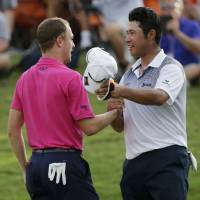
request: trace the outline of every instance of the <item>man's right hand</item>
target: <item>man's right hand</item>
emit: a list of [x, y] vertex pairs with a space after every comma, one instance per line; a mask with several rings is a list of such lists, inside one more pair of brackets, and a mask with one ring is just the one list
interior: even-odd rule
[[120, 132], [124, 130], [124, 126], [123, 113], [124, 102], [122, 98], [110, 98], [108, 101], [107, 105], [107, 109], [108, 111], [116, 109], [118, 110], [118, 116], [111, 124], [111, 125], [115, 131]]
[[110, 98], [109, 100], [108, 98], [107, 109], [109, 111], [115, 109], [120, 110], [118, 111], [122, 111], [124, 106], [124, 102], [122, 98]]

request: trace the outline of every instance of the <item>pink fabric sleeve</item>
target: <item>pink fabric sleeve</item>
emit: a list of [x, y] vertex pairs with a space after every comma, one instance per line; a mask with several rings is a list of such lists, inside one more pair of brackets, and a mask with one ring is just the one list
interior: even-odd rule
[[71, 114], [74, 119], [74, 120], [78, 120], [88, 118], [93, 118], [94, 116], [94, 114], [91, 106], [89, 101], [87, 93], [82, 83], [82, 79], [80, 75], [78, 73], [70, 82], [68, 86], [68, 93], [69, 101], [68, 103], [70, 111]]
[[21, 89], [20, 82], [18, 79], [16, 86], [13, 96], [11, 105], [11, 109], [13, 109], [23, 112], [22, 102], [21, 101], [20, 91]]

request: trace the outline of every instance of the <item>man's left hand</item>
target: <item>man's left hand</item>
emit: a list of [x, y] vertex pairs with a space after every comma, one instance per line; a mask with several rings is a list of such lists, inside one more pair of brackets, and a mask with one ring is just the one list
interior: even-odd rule
[[123, 86], [120, 85], [116, 83], [115, 84], [114, 90], [111, 92], [111, 96], [115, 98], [123, 97], [121, 95], [121, 90]]
[[95, 91], [96, 95], [100, 97], [103, 97], [107, 92], [109, 84], [109, 80], [105, 81], [105, 82], [101, 84], [100, 88]]
[[[103, 97], [107, 92], [109, 83], [109, 79], [108, 81], [104, 82], [100, 87], [97, 91], [96, 89], [96, 95], [100, 97]], [[111, 96], [114, 97], [119, 98], [117, 97], [121, 97], [120, 94], [120, 93], [122, 86], [121, 86], [118, 84], [114, 82], [113, 81], [114, 86], [114, 90], [111, 92]]]

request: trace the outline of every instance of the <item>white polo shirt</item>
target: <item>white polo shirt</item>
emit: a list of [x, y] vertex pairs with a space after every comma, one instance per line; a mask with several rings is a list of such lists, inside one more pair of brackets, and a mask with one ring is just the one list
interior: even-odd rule
[[124, 126], [126, 150], [126, 159], [132, 159], [143, 153], [156, 149], [158, 149], [173, 145], [178, 145], [187, 147], [186, 120], [186, 79], [182, 65], [172, 58], [166, 56], [162, 49], [149, 64], [143, 75], [139, 77], [139, 67], [141, 63], [141, 59], [137, 60], [130, 70], [125, 73], [120, 82], [121, 85], [124, 85], [130, 88], [146, 89], [151, 88], [158, 88], [164, 90], [170, 97], [166, 103], [160, 106], [139, 104], [125, 99], [125, 105], [123, 113], [124, 115]]

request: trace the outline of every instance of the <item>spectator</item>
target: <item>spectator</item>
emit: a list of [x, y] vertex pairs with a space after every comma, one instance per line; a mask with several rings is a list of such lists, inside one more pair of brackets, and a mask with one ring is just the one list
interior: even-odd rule
[[72, 29], [75, 34], [75, 45], [78, 46], [83, 49], [89, 48], [92, 45], [90, 37], [90, 31], [88, 30], [87, 17], [82, 3], [81, 0], [72, 0], [74, 1], [68, 0], [60, 0], [56, 1], [46, 0], [47, 4], [47, 15], [48, 17], [52, 17], [57, 16], [66, 19], [71, 23]]
[[10, 34], [12, 33], [14, 24], [15, 22], [15, 8], [16, 8], [18, 4], [18, 0], [1, 0], [0, 3], [0, 10], [5, 14], [7, 21]]
[[159, 16], [160, 12], [160, 0], [142, 0], [144, 1], [144, 5], [145, 7], [149, 7], [155, 11]]
[[198, 77], [198, 72], [199, 62], [200, 42], [200, 27], [197, 21], [191, 20], [182, 15], [182, 13], [184, 6], [183, 2], [180, 0], [160, 0], [161, 12], [161, 20], [163, 16], [167, 17], [168, 16], [173, 18], [166, 23], [166, 31], [163, 35], [161, 42], [161, 46], [167, 54], [169, 54], [176, 58], [182, 64], [185, 69], [187, 79], [190, 81]]
[[[77, 67], [78, 60], [80, 52], [80, 49], [86, 49], [91, 46], [90, 33], [87, 27], [87, 17], [84, 10], [83, 6], [80, 0], [70, 1], [72, 0], [57, 0], [59, 1], [45, 0], [41, 1], [37, 0], [36, 2], [32, 0], [24, 0], [18, 5], [21, 5], [21, 9], [18, 8], [17, 17], [18, 15], [18, 24], [22, 23], [26, 26], [30, 26], [32, 20], [32, 24], [36, 25], [45, 17], [52, 17], [57, 16], [68, 20], [72, 28], [74, 35], [74, 39], [75, 47], [72, 53], [72, 59], [68, 66], [72, 68]], [[24, 71], [37, 62], [41, 56], [40, 50], [38, 46], [34, 41], [33, 43], [25, 53], [23, 58], [19, 64], [19, 67], [22, 67], [23, 72]], [[29, 11], [29, 12], [22, 10], [25, 5]], [[37, 10], [41, 11], [35, 13], [31, 12], [32, 9]], [[21, 21], [21, 15], [25, 15], [28, 17], [22, 17], [25, 19]]]
[[188, 37], [195, 40], [200, 39], [200, 27], [198, 23], [196, 21], [190, 20], [181, 15], [182, 13], [183, 8], [183, 4], [178, 0], [162, 0], [160, 1], [161, 11], [161, 17], [164, 16], [168, 16], [173, 18], [171, 20], [167, 22], [166, 27], [166, 31], [168, 32], [163, 33], [163, 35], [161, 41], [161, 47], [164, 49], [165, 53], [172, 55], [175, 58], [184, 66], [182, 67], [187, 67], [187, 65], [195, 64], [199, 63], [199, 59], [196, 50], [193, 45], [189, 42], [188, 41], [183, 39], [183, 36]]
[[184, 6], [183, 15], [190, 19], [197, 20], [200, 24], [200, 1], [198, 0], [183, 0]]
[[35, 40], [35, 35], [37, 27], [40, 22], [46, 18], [46, 10], [44, 0], [20, 0], [15, 12], [15, 34], [13, 35], [12, 42], [14, 46], [20, 49], [25, 50], [29, 48], [34, 40]]
[[9, 30], [7, 22], [5, 15], [1, 12], [0, 13], [0, 73], [3, 73], [3, 71], [7, 71], [9, 69], [10, 65], [10, 57], [8, 53], [7, 52], [9, 45], [10, 37]]
[[17, 1], [13, 0], [1, 0], [0, 3], [0, 75], [2, 75], [5, 73], [9, 72], [12, 66], [11, 65], [10, 54], [8, 53], [8, 49], [10, 45], [10, 41], [13, 28], [14, 18], [14, 10], [13, 10], [16, 6], [17, 5]]

